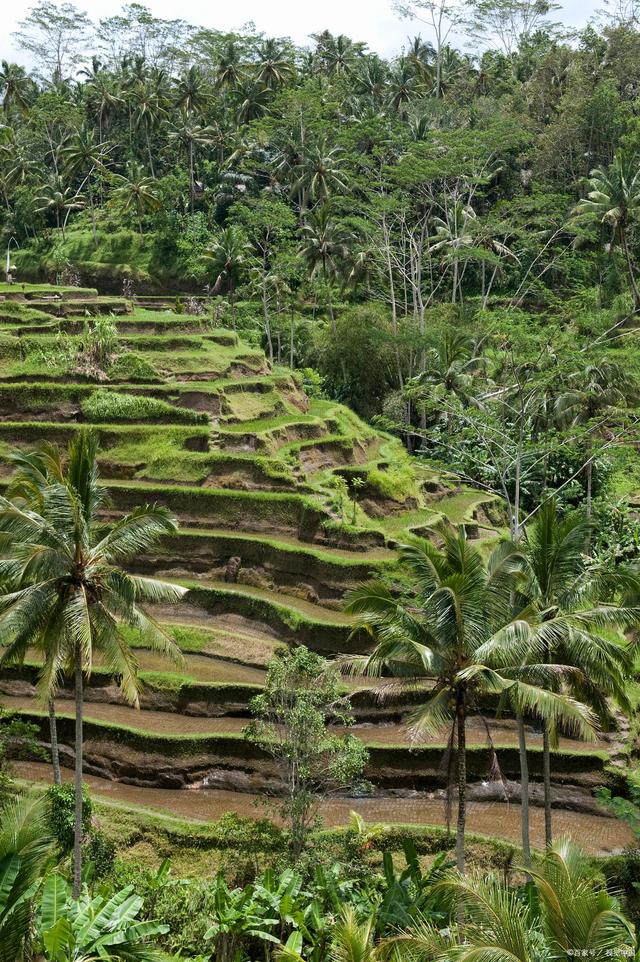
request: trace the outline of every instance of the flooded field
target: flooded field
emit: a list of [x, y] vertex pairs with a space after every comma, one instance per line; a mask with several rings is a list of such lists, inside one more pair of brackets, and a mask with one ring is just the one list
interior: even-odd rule
[[[247, 723], [247, 718], [225, 717], [200, 717], [163, 711], [139, 710], [127, 706], [88, 702], [85, 706], [85, 718], [121, 725], [159, 734], [194, 734], [239, 733]], [[403, 745], [412, 743], [408, 729], [401, 723], [365, 723], [335, 730], [352, 732], [368, 744]], [[496, 747], [517, 745], [517, 738], [514, 722], [510, 719], [490, 720], [491, 736]], [[487, 730], [481, 718], [473, 717], [467, 720], [467, 744], [472, 745], [487, 745]], [[29, 696], [2, 696], [2, 704], [8, 709], [43, 710], [41, 703]], [[560, 748], [585, 751], [608, 748], [606, 743], [587, 743], [560, 738]], [[71, 699], [57, 699], [56, 710], [61, 713], [73, 713], [73, 703]], [[530, 747], [542, 747], [542, 734], [528, 728], [528, 743]], [[446, 737], [445, 733], [419, 741], [416, 745], [444, 745]]]
[[[175, 816], [202, 821], [214, 821], [227, 811], [250, 817], [265, 816], [264, 800], [256, 795], [209, 789], [169, 790], [136, 787], [87, 775], [85, 781], [93, 793], [100, 797], [116, 802], [169, 813]], [[370, 798], [343, 798], [330, 800], [324, 804], [322, 812], [328, 825], [335, 826], [345, 824], [351, 811], [357, 811], [367, 822], [404, 823], [444, 825], [444, 815], [442, 801], [426, 796], [417, 796], [409, 798], [384, 797]], [[569, 835], [591, 854], [611, 854], [634, 842], [634, 832], [623, 823], [611, 817], [554, 810], [554, 829], [557, 837]], [[501, 802], [470, 802], [468, 806], [468, 827], [470, 831], [498, 837], [518, 843], [520, 836], [520, 805]], [[47, 763], [16, 763], [16, 775], [24, 779], [37, 782], [51, 782], [51, 769]], [[532, 843], [538, 848], [544, 845], [543, 809], [532, 806], [530, 814]], [[64, 779], [72, 778], [72, 773], [65, 769]]]

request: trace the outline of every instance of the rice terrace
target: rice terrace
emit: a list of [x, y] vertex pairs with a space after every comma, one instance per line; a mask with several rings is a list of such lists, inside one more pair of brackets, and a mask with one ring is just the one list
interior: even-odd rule
[[255, 27], [196, 26], [134, 3], [108, 16], [47, 0], [21, 14], [0, 71], [0, 227], [7, 260], [0, 286], [0, 962], [101, 960], [267, 962], [622, 960], [636, 956], [640, 900], [640, 482], [639, 478], [640, 38], [635, 6], [610, 5], [575, 25], [558, 5], [520, 0], [417, 0], [383, 8], [384, 22], [409, 34], [392, 52], [338, 32], [291, 25], [292, 40]]

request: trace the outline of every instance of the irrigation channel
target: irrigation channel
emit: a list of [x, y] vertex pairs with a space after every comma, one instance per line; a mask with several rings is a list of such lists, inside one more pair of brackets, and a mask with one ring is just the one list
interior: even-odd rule
[[[178, 817], [200, 821], [214, 821], [229, 811], [248, 817], [265, 816], [263, 798], [252, 794], [203, 788], [180, 790], [144, 788], [87, 775], [86, 784], [98, 798], [129, 806], [164, 812]], [[443, 803], [440, 799], [417, 794], [412, 797], [342, 798], [325, 801], [321, 809], [327, 825], [337, 826], [347, 823], [351, 811], [357, 811], [367, 822], [402, 823], [442, 825], [444, 821]], [[615, 818], [562, 810], [554, 810], [554, 830], [557, 836], [569, 835], [592, 855], [603, 855], [614, 853], [633, 843], [635, 837], [632, 829]], [[469, 802], [467, 819], [469, 831], [490, 836], [495, 836], [518, 843], [520, 838], [520, 806], [514, 803], [496, 802]], [[15, 764], [16, 775], [26, 780], [45, 783], [52, 779], [49, 764], [28, 762]], [[544, 846], [544, 817], [542, 808], [533, 807], [530, 814], [532, 843], [537, 847]], [[71, 779], [72, 771], [64, 770], [64, 779]]]

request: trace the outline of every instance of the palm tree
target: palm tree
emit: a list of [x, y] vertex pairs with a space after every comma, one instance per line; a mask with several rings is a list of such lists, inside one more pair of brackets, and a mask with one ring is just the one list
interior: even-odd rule
[[611, 958], [620, 962], [625, 958], [634, 957], [636, 942], [634, 927], [622, 914], [619, 903], [606, 889], [601, 878], [587, 858], [569, 841], [563, 841], [547, 853], [540, 869], [531, 873], [536, 895], [534, 899], [523, 897], [523, 893], [494, 876], [451, 877], [435, 884], [435, 891], [450, 903], [458, 922], [445, 927], [435, 925], [426, 918], [389, 942], [389, 949], [394, 945], [399, 957], [433, 962], [527, 962], [539, 958], [568, 962], [578, 956], [600, 959]]
[[[554, 499], [548, 499], [540, 508], [532, 525], [526, 529], [523, 547], [525, 582], [518, 587], [513, 624], [483, 645], [478, 654], [486, 663], [498, 667], [519, 663], [556, 661], [577, 670], [551, 682], [557, 690], [564, 682], [576, 697], [590, 705], [604, 725], [612, 719], [607, 699], [612, 697], [625, 712], [631, 711], [627, 691], [633, 661], [630, 644], [621, 633], [637, 624], [640, 617], [638, 610], [602, 600], [618, 585], [624, 588], [636, 583], [634, 577], [621, 570], [615, 573], [601, 572], [589, 563], [585, 550], [591, 525], [579, 514], [562, 518]], [[551, 774], [550, 750], [557, 731], [551, 721], [543, 719], [543, 768], [546, 845], [552, 846]]]
[[149, 165], [152, 177], [155, 176], [150, 136], [153, 131], [157, 129], [166, 114], [164, 103], [149, 79], [138, 90], [134, 102], [132, 115], [134, 127], [138, 129], [142, 127], [144, 131]]
[[128, 165], [125, 175], [111, 175], [115, 186], [111, 197], [119, 204], [123, 213], [135, 212], [138, 221], [139, 233], [143, 236], [143, 229], [142, 218], [145, 214], [159, 209], [161, 205], [160, 197], [157, 191], [158, 182], [156, 178], [146, 174], [142, 165], [133, 162]]
[[337, 333], [329, 285], [330, 280], [338, 276], [343, 264], [348, 259], [350, 238], [341, 225], [332, 219], [327, 205], [313, 211], [308, 220], [301, 229], [302, 241], [299, 253], [307, 263], [311, 280], [320, 273], [323, 279], [327, 295], [327, 306], [335, 338]]
[[430, 42], [424, 40], [419, 34], [408, 40], [408, 48], [405, 53], [406, 59], [413, 69], [420, 80], [424, 84], [433, 84], [434, 78], [434, 64], [436, 56], [436, 52], [433, 46]]
[[214, 279], [213, 294], [220, 293], [223, 288], [229, 293], [232, 307], [233, 322], [235, 327], [235, 290], [242, 277], [249, 266], [251, 251], [251, 246], [244, 234], [237, 225], [230, 225], [222, 230], [219, 236], [203, 256], [204, 260], [208, 264]]
[[412, 586], [410, 598], [398, 598], [381, 581], [359, 587], [347, 597], [347, 611], [357, 616], [357, 625], [375, 639], [375, 647], [369, 655], [347, 660], [348, 667], [374, 676], [386, 672], [409, 683], [432, 677], [434, 685], [412, 717], [411, 732], [415, 738], [449, 729], [448, 755], [455, 745], [457, 803], [456, 860], [459, 871], [464, 872], [467, 786], [466, 759], [466, 721], [469, 714], [479, 710], [481, 695], [499, 693], [515, 710], [566, 724], [581, 737], [593, 737], [589, 710], [574, 700], [543, 688], [560, 669], [558, 665], [526, 665], [516, 660], [502, 666], [500, 675], [482, 662], [482, 647], [512, 624], [511, 597], [514, 578], [522, 563], [516, 546], [505, 541], [494, 550], [485, 565], [480, 552], [470, 545], [463, 534], [442, 530], [442, 551], [427, 541], [401, 546], [400, 555]]
[[[31, 452], [17, 451], [10, 453], [8, 460], [14, 470], [6, 492], [8, 499], [30, 511], [42, 512], [44, 505], [44, 496], [48, 486], [55, 482], [63, 483], [63, 466], [59, 449], [44, 443], [39, 450]], [[50, 748], [54, 784], [58, 785], [62, 783], [59, 755], [55, 701], [56, 692], [52, 691], [47, 694], [47, 707], [49, 720]], [[37, 639], [37, 647], [41, 649], [45, 640], [43, 636]], [[28, 654], [25, 648], [23, 655]]]
[[608, 169], [598, 168], [591, 171], [589, 181], [590, 190], [586, 198], [582, 199], [575, 208], [575, 213], [598, 221], [611, 229], [611, 243], [620, 245], [625, 258], [636, 310], [640, 310], [640, 289], [637, 282], [632, 257], [628, 243], [628, 230], [640, 210], [640, 167], [635, 157], [618, 152]]
[[474, 239], [470, 228], [476, 217], [475, 212], [472, 207], [456, 201], [443, 217], [433, 217], [435, 234], [429, 247], [429, 254], [444, 251], [452, 263], [452, 289], [451, 302], [456, 303], [457, 298], [462, 304], [462, 294], [460, 270], [460, 263], [465, 254], [473, 245]]
[[360, 919], [352, 906], [347, 906], [343, 910], [333, 930], [331, 944], [328, 958], [330, 962], [380, 962], [387, 957], [381, 946], [375, 944], [375, 915], [371, 912], [365, 919]]
[[624, 366], [605, 359], [596, 364], [588, 364], [584, 369], [572, 373], [555, 401], [554, 413], [558, 421], [563, 425], [585, 425], [587, 429], [587, 457], [585, 466], [586, 484], [586, 518], [591, 519], [592, 508], [593, 456], [592, 452], [593, 440], [598, 428], [595, 419], [604, 412], [613, 408], [624, 408], [637, 401], [638, 393], [638, 383]]
[[59, 177], [52, 182], [41, 187], [42, 193], [35, 198], [36, 212], [54, 212], [56, 221], [56, 227], [61, 230], [63, 239], [65, 239], [65, 228], [70, 211], [84, 209], [85, 203], [83, 196], [77, 191], [73, 191], [71, 187], [64, 187]]
[[344, 152], [340, 147], [329, 148], [326, 139], [318, 143], [306, 148], [303, 154], [297, 173], [297, 178], [292, 189], [292, 194], [300, 196], [300, 206], [301, 212], [307, 207], [310, 200], [315, 204], [323, 204], [334, 193], [346, 192], [348, 188], [344, 169], [342, 165]]
[[223, 90], [233, 90], [237, 88], [242, 81], [244, 73], [240, 59], [240, 51], [236, 43], [230, 41], [225, 47], [223, 52], [220, 57], [215, 74], [216, 85]]
[[272, 96], [272, 90], [259, 80], [254, 80], [250, 78], [239, 84], [236, 92], [238, 100], [236, 116], [238, 124], [242, 125], [264, 116], [267, 112]]
[[187, 155], [189, 167], [190, 198], [191, 216], [194, 217], [194, 205], [196, 188], [194, 171], [195, 167], [195, 156], [197, 149], [203, 148], [215, 143], [219, 134], [213, 126], [202, 126], [194, 122], [188, 113], [183, 113], [178, 123], [173, 125], [169, 133], [169, 139], [178, 143], [185, 149]]
[[53, 839], [47, 835], [47, 807], [44, 799], [24, 798], [17, 797], [8, 802], [0, 811], [0, 923], [0, 962], [15, 962], [23, 957], [22, 952], [25, 940], [31, 931], [33, 898], [35, 884], [42, 878], [53, 854]]
[[68, 171], [83, 178], [82, 186], [86, 185], [86, 193], [91, 214], [94, 243], [97, 247], [96, 220], [93, 193], [93, 184], [92, 179], [96, 170], [103, 169], [110, 149], [108, 143], [97, 141], [93, 131], [85, 125], [74, 132], [69, 143], [62, 148], [61, 154]]
[[93, 58], [93, 70], [79, 71], [86, 76], [87, 80], [84, 89], [88, 105], [93, 114], [97, 115], [98, 125], [98, 141], [103, 142], [105, 119], [116, 114], [118, 110], [124, 106], [124, 99], [120, 95], [112, 74], [104, 70], [97, 58]]
[[188, 116], [195, 114], [202, 114], [211, 99], [207, 80], [197, 66], [192, 65], [181, 75], [176, 84], [175, 93], [175, 105]]
[[25, 114], [29, 105], [32, 82], [23, 67], [3, 59], [0, 66], [0, 90], [2, 90], [2, 106], [4, 113], [8, 114], [12, 107]]
[[263, 86], [273, 90], [279, 89], [287, 84], [292, 78], [294, 74], [294, 67], [280, 44], [274, 38], [268, 38], [260, 46], [257, 51], [257, 78]]
[[355, 42], [344, 35], [333, 36], [328, 30], [318, 34], [312, 34], [312, 39], [316, 40], [316, 60], [320, 66], [321, 70], [329, 76], [338, 76], [349, 75], [353, 70], [359, 58], [364, 54], [365, 44]]
[[158, 624], [139, 607], [140, 603], [172, 603], [186, 592], [182, 587], [129, 574], [121, 566], [176, 530], [176, 524], [165, 509], [149, 505], [138, 508], [115, 523], [107, 533], [98, 520], [107, 494], [99, 482], [96, 458], [98, 437], [92, 432], [80, 431], [70, 446], [62, 480], [54, 481], [43, 490], [41, 511], [31, 510], [0, 496], [0, 526], [5, 554], [0, 566], [3, 593], [0, 597], [0, 644], [7, 646], [1, 663], [20, 661], [30, 646], [39, 644], [45, 656], [38, 687], [45, 698], [55, 691], [68, 668], [73, 670], [75, 685], [75, 807], [73, 881], [74, 898], [80, 895], [82, 863], [83, 688], [85, 675], [89, 677], [95, 657], [99, 654], [115, 677], [126, 700], [137, 707], [139, 684], [136, 659], [120, 625], [136, 628], [150, 645], [179, 661], [180, 651]]
[[395, 65], [390, 75], [388, 87], [390, 108], [402, 119], [406, 118], [408, 106], [420, 89], [420, 81], [412, 66], [406, 58], [401, 58]]

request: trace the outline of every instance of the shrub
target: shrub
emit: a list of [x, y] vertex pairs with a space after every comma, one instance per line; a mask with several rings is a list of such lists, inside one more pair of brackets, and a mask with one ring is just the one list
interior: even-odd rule
[[85, 849], [86, 857], [92, 865], [94, 879], [102, 879], [111, 875], [114, 869], [116, 849], [115, 843], [100, 831], [92, 829]]
[[[49, 808], [49, 832], [57, 841], [61, 849], [66, 853], [73, 849], [74, 837], [75, 803], [75, 793], [73, 781], [60, 785], [54, 785], [49, 788], [46, 795]], [[83, 827], [85, 835], [89, 834], [91, 827], [92, 811], [91, 800], [87, 788], [83, 786]]]
[[175, 407], [160, 399], [146, 396], [123, 394], [109, 390], [99, 390], [94, 392], [81, 403], [81, 410], [85, 420], [96, 423], [108, 423], [120, 421], [142, 421], [154, 419], [182, 423], [207, 423], [209, 417], [204, 413], [185, 408]]

